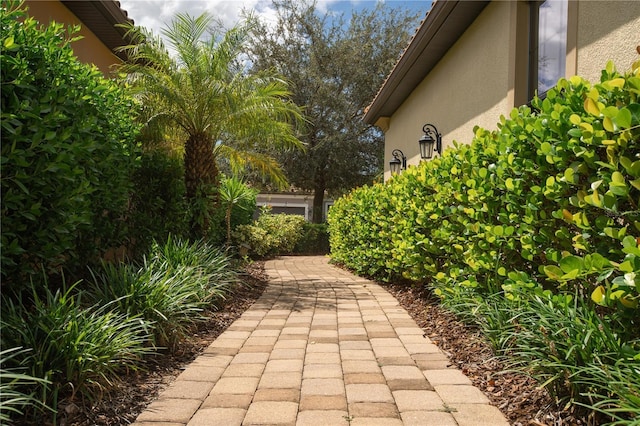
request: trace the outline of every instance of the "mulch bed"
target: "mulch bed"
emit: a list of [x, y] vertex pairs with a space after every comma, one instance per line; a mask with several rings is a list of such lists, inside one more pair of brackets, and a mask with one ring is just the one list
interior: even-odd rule
[[[489, 345], [481, 337], [478, 332], [457, 320], [453, 314], [443, 309], [427, 290], [406, 285], [381, 283], [383, 287], [397, 298], [399, 302], [425, 331], [426, 335], [450, 357], [452, 363], [470, 378], [508, 418], [513, 426], [568, 425], [585, 425], [585, 422], [556, 407], [549, 396], [533, 379], [518, 373], [506, 371], [503, 363], [494, 356]], [[111, 426], [131, 424], [150, 402], [164, 389], [218, 336], [260, 297], [267, 284], [263, 263], [255, 262], [249, 267], [244, 280], [246, 285], [241, 287], [216, 312], [212, 312], [208, 320], [200, 325], [191, 339], [183, 344], [179, 353], [158, 355], [148, 361], [146, 372], [130, 373], [120, 385], [100, 402], [85, 407], [73, 405], [62, 408], [67, 415], [58, 423], [63, 426]]]

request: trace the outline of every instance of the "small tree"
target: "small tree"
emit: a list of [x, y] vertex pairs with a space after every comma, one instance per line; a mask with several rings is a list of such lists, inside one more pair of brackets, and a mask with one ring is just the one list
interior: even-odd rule
[[251, 215], [256, 206], [255, 202], [255, 198], [257, 194], [257, 190], [250, 188], [238, 178], [233, 177], [223, 179], [220, 188], [220, 196], [222, 205], [225, 209], [225, 216], [227, 245], [231, 243], [232, 217], [232, 211], [235, 208], [245, 211]]
[[179, 13], [162, 32], [173, 52], [169, 52], [159, 37], [154, 37], [144, 29], [130, 28], [130, 33], [136, 41], [135, 45], [125, 47], [130, 59], [121, 69], [129, 74], [140, 100], [152, 110], [150, 124], [162, 124], [179, 128], [184, 138], [184, 157], [186, 196], [192, 203], [198, 195], [211, 198], [213, 204], [217, 204], [217, 190], [219, 183], [219, 159], [224, 158], [230, 162], [233, 169], [238, 170], [247, 166], [256, 168], [280, 185], [287, 183], [284, 174], [274, 159], [261, 153], [260, 148], [266, 146], [282, 149], [301, 148], [301, 143], [295, 136], [293, 123], [301, 120], [300, 109], [290, 100], [286, 82], [270, 70], [247, 76], [242, 59], [247, 39], [255, 23], [250, 17], [228, 31], [213, 27], [213, 18], [206, 13], [196, 17]]

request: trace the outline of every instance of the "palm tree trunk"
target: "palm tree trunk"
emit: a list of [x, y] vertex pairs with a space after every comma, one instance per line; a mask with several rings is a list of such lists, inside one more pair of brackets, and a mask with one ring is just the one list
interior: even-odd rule
[[204, 134], [194, 134], [189, 137], [185, 145], [184, 161], [185, 173], [185, 181], [187, 198], [191, 200], [198, 194], [198, 189], [204, 186], [217, 188], [219, 178], [217, 166], [215, 160], [211, 138]]
[[[207, 237], [211, 227], [211, 218], [219, 201], [218, 188], [219, 174], [215, 160], [211, 138], [204, 134], [194, 134], [189, 137], [185, 145], [184, 163], [185, 171], [185, 181], [187, 200], [193, 206], [199, 206], [194, 209], [195, 215], [192, 219], [191, 230], [194, 236], [201, 237]], [[202, 197], [201, 201], [196, 199]]]

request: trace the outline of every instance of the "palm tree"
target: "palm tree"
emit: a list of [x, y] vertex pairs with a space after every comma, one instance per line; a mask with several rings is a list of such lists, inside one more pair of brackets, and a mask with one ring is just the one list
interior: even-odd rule
[[294, 125], [302, 121], [300, 108], [291, 101], [286, 81], [271, 72], [248, 75], [242, 60], [245, 44], [254, 26], [254, 19], [250, 16], [230, 30], [224, 32], [212, 26], [213, 17], [206, 13], [196, 17], [179, 13], [161, 33], [168, 42], [169, 50], [160, 38], [141, 28], [128, 28], [134, 44], [122, 48], [130, 58], [120, 69], [128, 74], [141, 104], [150, 112], [147, 126], [168, 124], [178, 128], [183, 135], [184, 149], [185, 183], [188, 199], [193, 199], [202, 191], [210, 195], [210, 189], [219, 186], [218, 159], [225, 158], [235, 172], [248, 167], [254, 168], [280, 186], [286, 185], [286, 179], [278, 163], [263, 152], [274, 147], [285, 149], [297, 149], [303, 146], [294, 134]]
[[240, 209], [245, 209], [249, 206], [242, 204], [253, 199], [253, 208], [255, 208], [255, 198], [258, 191], [249, 187], [240, 179], [234, 177], [230, 177], [222, 180], [219, 193], [223, 207], [225, 208], [225, 219], [227, 234], [226, 244], [230, 246], [231, 238], [231, 217], [234, 207], [238, 207]]

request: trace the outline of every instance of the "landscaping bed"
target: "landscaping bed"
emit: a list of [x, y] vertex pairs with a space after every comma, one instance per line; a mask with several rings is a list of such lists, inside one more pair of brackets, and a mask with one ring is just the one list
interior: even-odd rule
[[555, 405], [546, 391], [538, 386], [535, 380], [520, 373], [507, 371], [503, 362], [494, 355], [489, 344], [481, 336], [479, 332], [464, 324], [440, 305], [435, 297], [426, 289], [405, 284], [378, 283], [396, 298], [434, 343], [442, 349], [454, 365], [470, 378], [473, 384], [484, 392], [494, 405], [498, 407], [513, 426], [540, 425], [587, 425], [584, 420]]
[[217, 311], [209, 313], [207, 321], [199, 324], [192, 337], [180, 345], [180, 349], [174, 353], [159, 354], [149, 359], [146, 372], [135, 372], [123, 378], [122, 382], [110, 395], [106, 395], [99, 403], [82, 406], [73, 405], [64, 408], [67, 418], [61, 420], [60, 426], [106, 426], [127, 425], [133, 423], [137, 417], [185, 368], [191, 362], [252, 305], [260, 296], [267, 285], [263, 262], [254, 262], [247, 267], [242, 279], [243, 284], [236, 289], [232, 296], [227, 299]]

